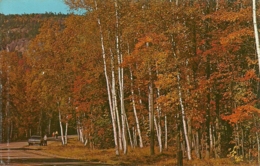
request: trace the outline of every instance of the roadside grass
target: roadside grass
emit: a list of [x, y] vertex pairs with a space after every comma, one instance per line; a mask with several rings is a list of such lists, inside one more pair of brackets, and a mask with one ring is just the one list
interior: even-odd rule
[[[115, 149], [91, 149], [85, 146], [76, 139], [78, 138], [70, 138], [67, 145], [63, 146], [60, 142], [56, 142], [56, 141], [52, 143], [47, 146], [43, 146], [42, 149], [43, 152], [61, 157], [68, 158], [77, 159], [92, 162], [96, 162], [109, 164], [114, 165], [152, 165], [165, 166], [176, 165], [177, 161], [176, 160], [176, 150], [174, 147], [170, 147], [167, 151], [164, 151], [161, 155], [155, 147], [155, 155], [150, 156], [149, 147], [143, 148], [133, 148], [135, 149], [129, 147], [128, 154], [126, 155], [121, 154], [118, 156], [115, 155]], [[224, 158], [220, 159], [213, 159], [203, 160], [195, 159], [191, 161], [183, 160], [183, 165], [192, 166], [214, 166], [231, 165], [235, 165], [244, 166], [255, 165], [252, 163], [248, 163], [244, 162], [236, 163], [228, 158]]]
[[149, 147], [145, 148], [134, 148], [134, 149], [129, 147], [127, 155], [121, 154], [118, 156], [115, 155], [115, 149], [92, 149], [85, 146], [76, 139], [78, 138], [70, 138], [67, 145], [63, 146], [60, 142], [55, 141], [47, 146], [42, 146], [41, 148], [43, 152], [57, 156], [66, 158], [70, 158], [83, 160], [91, 162], [97, 162], [109, 164], [114, 165], [174, 165], [176, 162], [174, 149], [166, 151], [162, 154], [155, 150], [155, 155], [150, 157]]

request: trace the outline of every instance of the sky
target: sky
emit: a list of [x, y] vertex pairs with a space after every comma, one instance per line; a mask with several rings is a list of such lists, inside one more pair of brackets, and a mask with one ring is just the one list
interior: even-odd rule
[[72, 12], [68, 9], [70, 8], [62, 1], [64, 0], [0, 0], [0, 13], [7, 15], [10, 14], [24, 14], [39, 13], [43, 13], [50, 12], [58, 14], [59, 13], [66, 14]]

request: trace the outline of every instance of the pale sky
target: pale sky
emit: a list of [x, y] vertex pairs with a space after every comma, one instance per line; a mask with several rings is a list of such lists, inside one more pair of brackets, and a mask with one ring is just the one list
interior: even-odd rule
[[7, 15], [10, 14], [23, 14], [40, 13], [44, 13], [49, 12], [56, 13], [56, 14], [60, 13], [64, 14], [71, 13], [68, 6], [62, 1], [64, 0], [0, 0], [0, 13]]

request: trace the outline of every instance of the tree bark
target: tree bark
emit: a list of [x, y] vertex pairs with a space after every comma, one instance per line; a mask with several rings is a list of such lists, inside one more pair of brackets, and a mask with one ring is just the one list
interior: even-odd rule
[[121, 51], [120, 53], [119, 38], [119, 18], [118, 1], [116, 0], [114, 0], [116, 17], [116, 49], [118, 60], [118, 77], [119, 85], [120, 97], [121, 113], [122, 131], [122, 138], [124, 154], [127, 154], [127, 149], [128, 151], [127, 145], [128, 147], [126, 137], [127, 136], [126, 125], [126, 116], [124, 102], [124, 79], [123, 81], [124, 75], [124, 71], [122, 67], [119, 65], [121, 65], [123, 61]]
[[68, 122], [66, 122], [65, 131], [64, 140], [64, 144], [67, 145], [67, 140], [68, 126]]
[[191, 151], [190, 144], [189, 142], [187, 129], [186, 122], [185, 110], [184, 105], [182, 99], [182, 95], [180, 83], [180, 74], [178, 73], [177, 75], [178, 89], [179, 100], [181, 108], [181, 112], [183, 127], [184, 135], [186, 143], [187, 154], [188, 160], [189, 160], [193, 159], [191, 157]]
[[[162, 136], [161, 121], [161, 106], [159, 105], [157, 105], [157, 114], [158, 120], [159, 121], [155, 122], [157, 127], [157, 133], [159, 148], [159, 152], [162, 153], [163, 149], [162, 140]], [[160, 97], [160, 89], [158, 86], [157, 91], [157, 97]], [[157, 73], [159, 73], [157, 69], [156, 72], [157, 78], [159, 74]]]
[[127, 117], [126, 118], [126, 125], [128, 134], [131, 147], [133, 148], [133, 142], [130, 129]]
[[60, 126], [61, 136], [62, 145], [64, 145], [64, 136], [63, 131], [62, 120], [61, 115], [60, 104], [58, 101], [58, 105], [59, 117], [59, 122]]
[[119, 112], [117, 102], [116, 87], [115, 74], [114, 57], [113, 53], [111, 49], [110, 47], [111, 63], [111, 71], [112, 79], [111, 77], [112, 81], [111, 79], [112, 84], [111, 88], [112, 102], [112, 106], [114, 117], [116, 117], [117, 121], [116, 119], [118, 131], [118, 139], [119, 149], [121, 150], [123, 149], [122, 144], [122, 134], [121, 125], [120, 121], [121, 123], [119, 116]]
[[165, 147], [164, 145], [165, 150], [168, 150], [168, 132], [167, 119], [167, 115], [165, 115]]
[[151, 66], [149, 66], [149, 100], [148, 98], [149, 102], [149, 111], [150, 119], [149, 118], [150, 125], [150, 155], [154, 155], [155, 154], [154, 149], [154, 134], [155, 136], [154, 131], [154, 109], [153, 92], [153, 84], [152, 75]]
[[253, 17], [254, 33], [255, 37], [256, 51], [258, 59], [259, 71], [260, 73], [260, 50], [259, 39], [259, 35], [257, 25], [257, 20], [256, 16], [257, 18], [256, 11], [256, 0], [252, 0]]
[[132, 102], [134, 114], [136, 123], [137, 130], [139, 138], [139, 144], [140, 148], [143, 148], [143, 144], [141, 132], [140, 127], [139, 121], [136, 108], [134, 93], [133, 84], [133, 76], [131, 68], [130, 67], [130, 71], [131, 87]]
[[[97, 17], [97, 22], [99, 27], [100, 37], [102, 53], [103, 62], [104, 68], [104, 72], [106, 80], [107, 90], [108, 95], [109, 105], [112, 121], [113, 130], [114, 136], [115, 147], [116, 155], [119, 155], [118, 142], [117, 134], [116, 123], [116, 116], [115, 118], [112, 106], [111, 95], [109, 81], [107, 72], [106, 63], [106, 56], [104, 44], [103, 33], [101, 23], [101, 21], [99, 17]], [[95, 6], [96, 10], [98, 9], [97, 2], [96, 0], [95, 1]]]

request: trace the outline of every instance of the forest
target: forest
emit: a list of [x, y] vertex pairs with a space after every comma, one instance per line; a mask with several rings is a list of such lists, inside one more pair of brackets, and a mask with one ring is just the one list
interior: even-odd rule
[[40, 14], [20, 15], [0, 15], [1, 28], [0, 33], [1, 44], [0, 61], [0, 116], [1, 132], [0, 141], [17, 140], [25, 138], [33, 134], [50, 134], [57, 129], [62, 137], [62, 144], [67, 144], [67, 134], [78, 134], [80, 140], [87, 148], [104, 149], [113, 148], [116, 155], [127, 155], [130, 148], [150, 147], [150, 155], [155, 155], [155, 149], [162, 153], [170, 148], [176, 148], [176, 155], [180, 163], [182, 158], [189, 160], [197, 159], [230, 157], [236, 161], [254, 161], [260, 163], [260, 104], [259, 51], [258, 26], [256, 20], [260, 21], [260, 5], [253, 0], [98, 0], [63, 0], [72, 9], [86, 9], [85, 15]]

